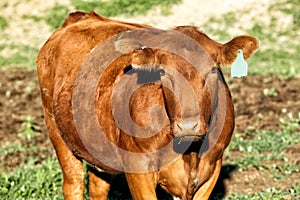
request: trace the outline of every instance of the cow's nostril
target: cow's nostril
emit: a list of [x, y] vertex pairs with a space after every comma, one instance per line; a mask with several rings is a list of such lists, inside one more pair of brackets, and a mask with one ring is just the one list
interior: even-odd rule
[[178, 123], [176, 124], [180, 131], [181, 129], [182, 131], [182, 128], [180, 124]]
[[199, 125], [199, 123], [196, 123], [193, 128], [193, 130], [197, 129]]
[[194, 122], [188, 122], [182, 123], [183, 122], [179, 123], [176, 123], [176, 124], [180, 131], [193, 131], [199, 127], [199, 123], [198, 122], [194, 123], [196, 122], [192, 123]]

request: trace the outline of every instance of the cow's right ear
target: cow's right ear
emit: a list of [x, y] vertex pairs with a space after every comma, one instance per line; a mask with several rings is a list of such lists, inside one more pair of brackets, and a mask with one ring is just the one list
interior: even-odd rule
[[258, 40], [254, 37], [250, 36], [240, 36], [236, 37], [227, 43], [224, 44], [218, 57], [218, 63], [225, 65], [232, 64], [236, 58], [239, 49], [243, 50], [244, 58], [244, 59], [248, 59], [257, 49], [259, 45], [259, 44]]

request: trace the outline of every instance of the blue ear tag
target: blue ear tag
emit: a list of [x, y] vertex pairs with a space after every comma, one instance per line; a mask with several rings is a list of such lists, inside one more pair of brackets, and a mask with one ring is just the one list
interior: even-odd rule
[[236, 60], [232, 63], [231, 68], [231, 76], [233, 77], [237, 77], [239, 78], [243, 76], [247, 76], [248, 66], [247, 62], [244, 59], [243, 52], [240, 48], [238, 51], [238, 54]]

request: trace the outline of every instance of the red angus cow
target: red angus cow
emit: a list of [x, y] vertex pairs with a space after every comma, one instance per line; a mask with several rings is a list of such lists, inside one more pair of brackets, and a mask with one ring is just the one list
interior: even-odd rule
[[[55, 149], [63, 174], [63, 194], [65, 199], [83, 199], [84, 183], [84, 171], [82, 161], [86, 161], [91, 166], [102, 173], [89, 172], [89, 190], [91, 199], [106, 199], [110, 186], [107, 176], [114, 173], [125, 173], [133, 199], [157, 199], [155, 189], [158, 184], [169, 193], [182, 199], [208, 199], [220, 173], [224, 149], [229, 144], [234, 127], [234, 110], [229, 90], [223, 78], [220, 65], [232, 63], [236, 57], [238, 49], [242, 49], [246, 59], [258, 48], [258, 41], [250, 36], [239, 36], [224, 44], [217, 43], [193, 26], [183, 26], [165, 31], [156, 29], [147, 25], [128, 23], [102, 17], [93, 12], [87, 13], [77, 12], [69, 15], [62, 27], [56, 30], [41, 49], [37, 59], [37, 69], [46, 123], [51, 141]], [[98, 125], [105, 134], [99, 135]], [[115, 52], [113, 60], [111, 52]]]

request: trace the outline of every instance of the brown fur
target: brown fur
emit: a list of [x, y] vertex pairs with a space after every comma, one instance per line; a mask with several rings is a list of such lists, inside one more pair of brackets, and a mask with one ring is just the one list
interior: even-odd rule
[[[219, 175], [222, 163], [222, 157], [224, 150], [230, 141], [234, 126], [234, 115], [232, 102], [228, 88], [224, 82], [213, 73], [212, 78], [206, 78], [207, 74], [198, 74], [188, 62], [176, 55], [156, 49], [144, 48], [127, 40], [126, 44], [116, 44], [118, 49], [127, 53], [114, 61], [102, 75], [95, 92], [95, 108], [99, 123], [110, 140], [119, 147], [132, 152], [146, 152], [158, 150], [171, 141], [174, 136], [186, 133], [178, 128], [182, 118], [193, 120], [193, 110], [196, 105], [190, 105], [189, 101], [185, 105], [180, 105], [168, 90], [161, 86], [162, 82], [168, 83], [178, 79], [176, 74], [168, 73], [168, 77], [156, 80], [155, 84], [146, 84], [136, 90], [131, 97], [129, 105], [131, 117], [136, 124], [143, 127], [153, 124], [153, 130], [158, 126], [162, 126], [162, 130], [155, 135], [146, 138], [134, 137], [122, 132], [115, 123], [112, 113], [111, 101], [113, 88], [124, 75], [124, 71], [130, 64], [147, 68], [143, 70], [161, 70], [157, 66], [170, 66], [184, 76], [188, 81], [198, 100], [200, 119], [194, 131], [201, 136], [209, 130], [219, 134], [218, 140], [210, 151], [200, 156], [194, 153], [179, 156], [176, 160], [166, 166], [160, 166], [161, 161], [174, 153], [171, 148], [157, 157], [145, 158], [144, 162], [148, 164], [150, 168], [159, 166], [157, 170], [144, 173], [125, 172], [130, 190], [134, 199], [156, 199], [155, 189], [157, 184], [173, 195], [185, 199], [208, 199]], [[102, 17], [93, 12], [87, 13], [77, 12], [69, 15], [62, 27], [56, 31], [52, 35], [41, 49], [37, 59], [37, 68], [46, 124], [49, 132], [49, 136], [54, 147], [62, 169], [64, 178], [63, 191], [65, 199], [83, 199], [83, 190], [84, 186], [82, 160], [86, 161], [97, 169], [101, 169], [108, 173], [104, 178], [93, 170], [90, 171], [90, 198], [106, 199], [109, 188], [109, 184], [107, 175], [111, 173], [118, 173], [119, 171], [107, 166], [99, 161], [88, 151], [78, 135], [74, 122], [72, 107], [72, 98], [75, 80], [82, 63], [96, 45], [121, 32], [141, 28], [150, 28], [147, 25], [128, 23]], [[256, 39], [250, 36], [243, 36], [237, 37], [225, 44], [221, 44], [214, 41], [194, 27], [188, 26], [181, 26], [173, 29], [194, 39], [206, 50], [213, 60], [215, 65], [232, 63], [236, 56], [238, 49], [242, 49], [246, 59], [259, 47]], [[210, 90], [215, 87], [224, 88], [226, 99], [226, 111], [220, 109], [212, 110], [211, 101], [216, 98], [211, 95]], [[119, 166], [126, 161], [131, 166], [143, 161], [137, 161], [121, 157], [99, 141], [99, 146], [104, 148], [107, 155]], [[225, 126], [218, 131], [221, 125], [212, 119], [213, 126], [209, 126], [209, 119], [212, 112], [216, 115], [225, 117]], [[151, 105], [159, 105], [166, 110], [149, 114]], [[151, 121], [152, 114], [157, 115], [159, 119], [165, 120]], [[123, 48], [132, 44], [136, 50], [132, 51]], [[183, 113], [178, 112], [180, 106], [190, 117]], [[191, 95], [186, 90], [182, 95]], [[214, 137], [208, 136], [212, 142]], [[188, 97], [183, 100], [188, 101]]]

